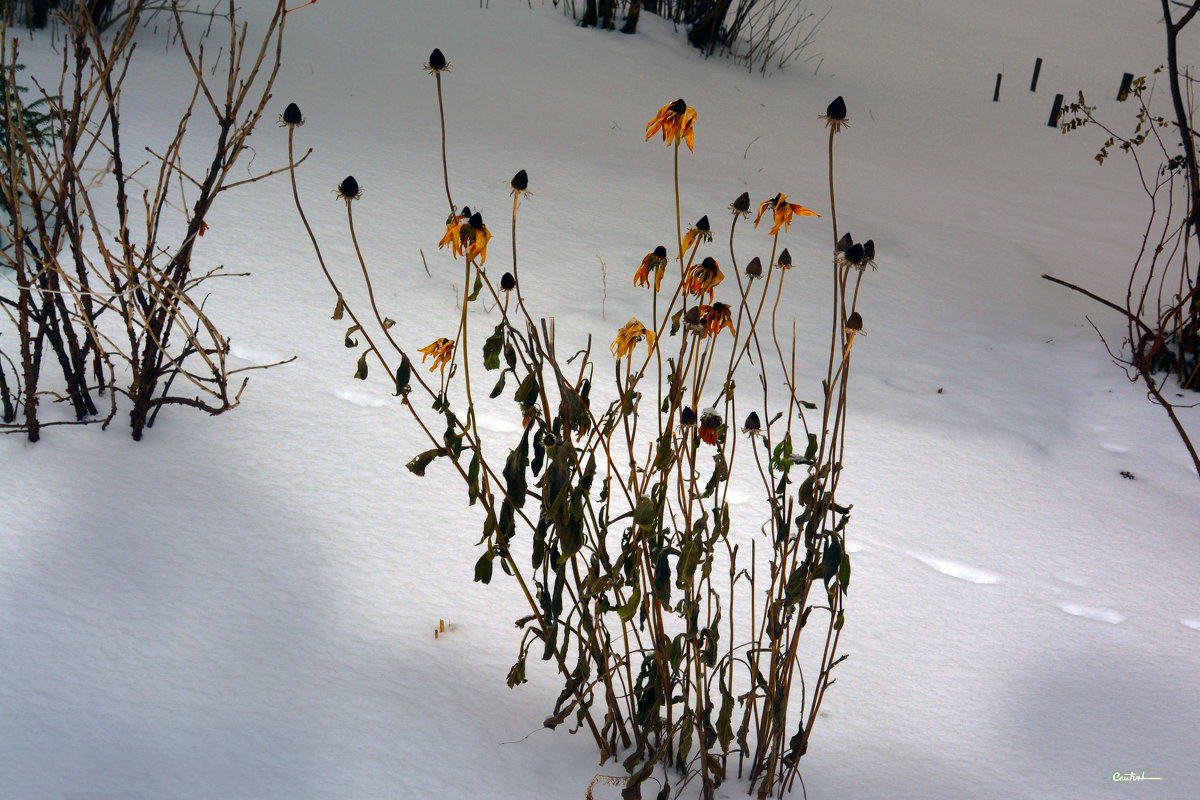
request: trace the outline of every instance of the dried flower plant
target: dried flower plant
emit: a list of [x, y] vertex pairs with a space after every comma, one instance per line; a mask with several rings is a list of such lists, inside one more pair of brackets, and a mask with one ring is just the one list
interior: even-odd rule
[[[594, 738], [602, 761], [619, 757], [628, 773], [623, 797], [637, 797], [644, 781], [657, 774], [663, 798], [695, 781], [705, 799], [736, 770], [759, 796], [782, 795], [793, 784], [836, 667], [847, 657], [838, 652], [851, 569], [845, 539], [851, 509], [836, 498], [844, 456], [851, 346], [863, 328], [857, 298], [865, 255], [854, 261], [835, 246], [831, 254], [833, 285], [827, 368], [818, 404], [800, 394], [794, 326], [790, 349], [781, 345], [778, 312], [786, 275], [813, 282], [778, 243], [796, 217], [818, 215], [777, 192], [759, 206], [759, 220], [771, 212], [771, 257], [748, 261], [743, 282], [733, 244], [737, 221], [750, 215], [749, 193], [732, 202], [728, 261], [738, 286], [732, 287], [709, 249], [714, 237], [707, 215], [685, 232], [679, 221], [679, 145], [694, 145], [696, 112], [680, 99], [661, 108], [646, 126], [647, 141], [659, 132], [673, 149], [678, 273], [668, 280], [668, 248], [656, 245], [633, 271], [632, 283], [650, 290], [649, 306], [614, 333], [610, 361], [594, 353], [590, 335], [567, 360], [558, 355], [552, 321], [536, 316], [521, 296], [516, 243], [517, 201], [529, 191], [524, 169], [511, 180], [513, 261], [496, 288], [482, 267], [490, 235], [478, 212], [456, 209], [446, 180], [450, 213], [441, 245], [466, 266], [457, 332], [416, 350], [442, 374], [438, 384], [426, 383], [384, 327], [366, 339], [359, 367], [369, 356], [394, 377], [396, 395], [430, 442], [407, 466], [420, 476], [439, 458], [466, 483], [466, 504], [480, 506], [483, 539], [474, 578], [488, 584], [497, 565], [517, 583], [528, 605], [508, 686], [524, 684], [529, 656], [552, 662], [562, 678], [562, 690], [545, 725], [551, 729], [571, 719]], [[520, 417], [520, 434], [513, 447], [485, 441], [475, 421], [476, 409], [489, 402]], [[760, 487], [762, 517], [734, 518], [729, 495], [735, 473]], [[484, 291], [495, 301], [490, 332], [468, 335], [466, 309]], [[358, 327], [362, 318], [347, 304], [313, 237], [314, 248], [338, 302]], [[487, 400], [472, 388], [478, 365], [499, 377]], [[845, 128], [845, 105], [829, 108], [831, 196], [833, 136]], [[426, 68], [437, 77], [444, 152], [444, 109], [440, 104], [445, 57], [436, 49]], [[615, 376], [610, 396], [602, 401], [592, 389], [598, 368]], [[802, 665], [801, 635], [817, 637], [820, 661]], [[763, 345], [772, 341], [779, 366], [763, 358]], [[773, 289], [776, 295], [770, 320], [761, 315]], [[370, 293], [371, 315], [384, 319]], [[298, 213], [305, 218], [292, 172]], [[832, 212], [832, 244], [840, 241]], [[290, 155], [296, 127], [287, 128]]]

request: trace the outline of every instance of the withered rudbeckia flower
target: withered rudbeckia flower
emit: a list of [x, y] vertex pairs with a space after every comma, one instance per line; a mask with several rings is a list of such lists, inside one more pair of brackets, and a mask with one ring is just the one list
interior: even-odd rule
[[749, 217], [750, 198], [748, 192], [743, 192], [729, 207], [735, 216], [740, 214], [745, 217]]
[[707, 409], [702, 412], [699, 427], [699, 435], [702, 440], [711, 445], [716, 445], [724, 428], [720, 415], [714, 409]]
[[782, 252], [779, 255], [776, 264], [780, 269], [785, 270], [792, 268], [794, 265], [792, 257], [788, 248], [784, 248]]
[[419, 350], [422, 355], [423, 364], [428, 357], [434, 357], [434, 362], [430, 369], [432, 371], [439, 368], [444, 369], [444, 366], [450, 361], [453, 354], [454, 346], [454, 342], [444, 337], [435, 341], [429, 345]]
[[726, 304], [717, 302], [707, 306], [703, 306], [700, 313], [701, 323], [706, 331], [714, 336], [718, 334], [725, 328], [734, 331], [731, 315], [731, 308]]
[[510, 181], [511, 194], [515, 197], [528, 196], [530, 193], [528, 186], [529, 181], [527, 171], [521, 168]]
[[694, 226], [690, 227], [683, 237], [682, 244], [683, 252], [680, 257], [689, 250], [696, 241], [709, 242], [713, 241], [713, 236], [707, 215], [704, 215], [696, 222]]
[[505, 272], [502, 276], [500, 282], [500, 287], [502, 291], [509, 292], [516, 288], [516, 283], [515, 278], [511, 272]]
[[700, 296], [705, 292], [709, 292], [710, 300], [715, 288], [725, 278], [714, 258], [706, 257], [700, 264], [692, 266], [686, 277], [686, 293], [696, 296]]
[[431, 52], [429, 59], [423, 66], [424, 70], [432, 74], [451, 71], [451, 66], [440, 49], [436, 48]]
[[471, 260], [477, 257], [481, 266], [486, 260], [487, 245], [491, 237], [490, 231], [483, 222], [481, 213], [476, 212], [469, 218], [467, 225], [460, 227], [460, 234], [463, 238], [467, 259]]
[[844, 265], [854, 267], [860, 271], [864, 270], [868, 262], [865, 245], [861, 243], [853, 243], [842, 253], [841, 257]]
[[844, 351], [843, 362], [849, 357], [856, 335], [865, 335], [862, 318], [859, 312], [855, 311], [850, 314], [845, 323], [844, 328], [844, 333], [847, 337]]
[[685, 406], [680, 413], [680, 425], [682, 429], [688, 429], [694, 427], [697, 423], [697, 416], [694, 410], [689, 406]]
[[703, 337], [706, 333], [701, 317], [701, 306], [690, 306], [685, 312], [683, 316], [683, 322], [686, 329], [693, 333]]
[[873, 269], [877, 269], [875, 262], [875, 246], [873, 240], [868, 240], [863, 243], [863, 256], [864, 264], [870, 265]]
[[819, 214], [800, 205], [787, 202], [787, 195], [780, 193], [773, 198], [760, 204], [755, 223], [756, 229], [767, 210], [773, 210], [774, 226], [769, 230], [769, 235], [775, 235], [781, 227], [786, 231], [795, 215], [820, 217]]
[[665, 246], [659, 245], [653, 252], [646, 255], [635, 274], [634, 281], [634, 286], [644, 286], [649, 287], [649, 278], [652, 273], [655, 277], [654, 284], [654, 291], [659, 292], [667, 261], [667, 252]]
[[694, 126], [697, 115], [695, 109], [688, 107], [681, 98], [659, 109], [655, 117], [646, 125], [646, 141], [650, 140], [655, 134], [661, 131], [666, 144], [673, 144], [680, 140], [684, 141], [691, 152], [694, 145]]
[[762, 277], [762, 264], [759, 257], [755, 255], [747, 265], [745, 269], [745, 275], [751, 280]]
[[751, 411], [746, 418], [742, 431], [747, 434], [753, 437], [762, 433], [761, 424], [759, 417], [756, 412]]
[[631, 319], [619, 331], [610, 348], [614, 356], [618, 358], [631, 355], [634, 347], [642, 338], [646, 338], [648, 345], [652, 350], [654, 346], [654, 333], [649, 330], [636, 319]]
[[336, 192], [338, 197], [347, 201], [358, 199], [361, 197], [361, 189], [356, 179], [352, 176], [347, 176], [338, 186]]
[[284, 111], [279, 118], [279, 122], [280, 126], [287, 126], [294, 127], [304, 125], [305, 120], [297, 104], [293, 102], [288, 104]]
[[456, 259], [464, 252], [462, 228], [467, 227], [470, 218], [469, 207], [464, 207], [462, 213], [448, 215], [445, 233], [437, 246], [441, 249], [448, 245], [452, 247], [452, 256]]
[[838, 241], [835, 246], [835, 253], [844, 253], [853, 243], [852, 235], [847, 231]]
[[847, 119], [847, 110], [846, 105], [842, 96], [838, 96], [835, 100], [830, 103], [824, 115], [818, 116], [825, 121], [827, 127], [831, 128], [834, 133], [849, 127], [849, 123]]
[[852, 337], [857, 334], [862, 333], [863, 325], [861, 314], [855, 310], [849, 316], [845, 324], [845, 332]]

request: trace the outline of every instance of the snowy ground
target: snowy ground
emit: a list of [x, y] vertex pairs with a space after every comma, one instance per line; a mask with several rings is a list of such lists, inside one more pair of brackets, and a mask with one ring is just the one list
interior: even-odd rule
[[[1086, 0], [841, 0], [816, 42], [824, 59], [766, 79], [694, 55], [662, 20], [645, 14], [637, 37], [578, 30], [549, 5], [499, 0], [483, 11], [474, 0], [325, 0], [290, 16], [276, 109], [296, 100], [308, 118], [296, 141], [316, 152], [301, 170], [301, 189], [329, 259], [350, 276], [354, 257], [332, 188], [348, 173], [365, 187], [355, 222], [400, 339], [419, 346], [449, 331], [460, 272], [436, 247], [444, 219], [434, 81], [419, 68], [436, 45], [455, 65], [446, 79], [448, 139], [455, 198], [503, 219], [509, 176], [527, 168], [535, 195], [524, 207], [519, 238], [527, 298], [558, 320], [560, 335], [611, 334], [647, 301], [630, 279], [643, 254], [673, 229], [669, 151], [643, 142], [643, 126], [658, 107], [680, 96], [699, 111], [695, 154], [682, 157], [685, 220], [723, 211], [742, 190], [759, 200], [780, 191], [817, 210], [826, 207], [823, 109], [844, 94], [853, 126], [837, 141], [839, 222], [860, 238], [874, 237], [880, 256], [860, 301], [868, 336], [856, 344], [849, 459], [839, 496], [853, 501], [854, 587], [842, 646], [850, 653], [804, 763], [810, 798], [1067, 798], [1200, 796], [1200, 494], [1186, 454], [1163, 415], [1109, 363], [1084, 315], [1119, 342], [1121, 320], [1039, 277], [1045, 271], [1116, 296], [1145, 220], [1129, 164], [1095, 165], [1095, 135], [1064, 136], [1045, 126], [1053, 93], [1082, 91], [1114, 120], [1133, 115], [1113, 100], [1122, 72], [1148, 73], [1164, 58], [1157, 1], [1125, 0], [1098, 11]], [[268, 798], [581, 797], [598, 766], [586, 739], [540, 729], [555, 692], [552, 675], [530, 667], [531, 683], [512, 693], [503, 686], [523, 608], [510, 585], [471, 583], [477, 520], [460, 509], [461, 490], [446, 471], [418, 480], [402, 466], [423, 445], [381, 381], [360, 382], [284, 180], [250, 186], [215, 209], [204, 257], [253, 274], [209, 303], [245, 363], [297, 355], [295, 363], [254, 376], [241, 409], [214, 420], [166, 411], [140, 445], [122, 430], [51, 428], [39, 445], [0, 436], [0, 796], [7, 798]], [[169, 103], [149, 101], [180, 76], [180, 54], [147, 40], [144, 98], [127, 97], [124, 111], [149, 137], [171, 124]], [[801, 322], [823, 319], [823, 269], [793, 283], [792, 311]], [[825, 264], [827, 228], [795, 225], [786, 242], [801, 264]], [[283, 164], [287, 134], [267, 124], [255, 136], [256, 170]], [[52, 60], [31, 41], [21, 51], [31, 70]], [[1114, 784], [1113, 773], [1133, 771], [1162, 781]], [[1045, 60], [1036, 94], [1027, 87], [1035, 56]], [[996, 73], [1005, 72], [1000, 104], [990, 102]], [[509, 248], [504, 225], [496, 225], [498, 254]], [[1197, 28], [1181, 56], [1195, 62]]]

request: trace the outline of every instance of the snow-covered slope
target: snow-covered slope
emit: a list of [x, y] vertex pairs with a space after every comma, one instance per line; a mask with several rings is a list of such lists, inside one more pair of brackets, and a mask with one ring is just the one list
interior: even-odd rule
[[[419, 346], [449, 332], [461, 270], [436, 248], [444, 218], [435, 85], [420, 65], [436, 45], [455, 65], [445, 80], [450, 174], [458, 201], [503, 217], [509, 176], [525, 167], [535, 195], [523, 206], [519, 239], [526, 298], [556, 320], [560, 337], [609, 336], [647, 301], [630, 283], [642, 255], [674, 230], [669, 151], [643, 142], [644, 124], [661, 105], [680, 96], [699, 111], [695, 153], [682, 155], [684, 219], [718, 215], [743, 190], [758, 200], [780, 191], [819, 210], [827, 206], [824, 127], [817, 116], [834, 96], [845, 95], [853, 126], [837, 141], [839, 222], [880, 251], [860, 301], [868, 335], [857, 344], [848, 459], [840, 495], [854, 503], [855, 584], [842, 645], [851, 656], [827, 699], [803, 772], [810, 798], [1095, 798], [1145, 792], [1168, 798], [1200, 797], [1200, 582], [1200, 495], [1187, 457], [1164, 416], [1108, 360], [1083, 314], [1119, 342], [1122, 323], [1082, 298], [1039, 280], [1044, 271], [1117, 295], [1145, 219], [1129, 164], [1095, 165], [1092, 134], [1061, 135], [1045, 125], [1054, 92], [1083, 92], [1116, 119], [1133, 112], [1113, 101], [1122, 72], [1147, 73], [1163, 59], [1158, 2], [1125, 0], [1100, 10], [1086, 0], [841, 0], [823, 24], [815, 47], [824, 59], [763, 79], [720, 60], [702, 61], [664, 21], [645, 13], [636, 37], [577, 29], [549, 4], [510, 0], [323, 0], [290, 16], [276, 106], [295, 100], [308, 118], [296, 141], [316, 152], [300, 170], [301, 190], [330, 263], [349, 277], [356, 265], [333, 187], [348, 173], [365, 187], [354, 221], [399, 338]], [[462, 509], [455, 478], [435, 468], [422, 481], [402, 466], [423, 443], [389, 396], [386, 380], [360, 382], [284, 180], [250, 185], [215, 209], [204, 257], [253, 273], [209, 303], [246, 364], [296, 355], [295, 363], [254, 376], [241, 409], [213, 420], [170, 412], [135, 446], [122, 430], [51, 428], [38, 445], [0, 437], [0, 796], [16, 798], [580, 798], [598, 767], [587, 740], [540, 728], [556, 693], [552, 675], [531, 667], [529, 686], [504, 688], [523, 608], [510, 585], [471, 583], [478, 521]], [[144, 97], [127, 96], [123, 113], [149, 137], [173, 121], [156, 96], [180, 76], [180, 54], [146, 37]], [[791, 285], [790, 309], [803, 325], [821, 318], [824, 270], [815, 269]], [[827, 228], [795, 225], [786, 242], [801, 265], [825, 264]], [[287, 133], [268, 125], [255, 134], [256, 170], [284, 163]], [[32, 70], [54, 63], [41, 39], [21, 49]], [[1113, 784], [1114, 772], [1162, 778], [1137, 787]], [[1035, 57], [1045, 59], [1036, 94], [1027, 88]], [[1005, 72], [1000, 103], [991, 103], [996, 72]]]

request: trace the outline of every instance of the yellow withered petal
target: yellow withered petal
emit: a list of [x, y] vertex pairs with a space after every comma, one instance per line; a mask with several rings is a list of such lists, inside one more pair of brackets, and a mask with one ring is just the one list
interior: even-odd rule
[[428, 357], [434, 357], [434, 362], [430, 368], [430, 371], [444, 367], [451, 359], [454, 351], [454, 342], [448, 338], [442, 337], [427, 346], [418, 350], [422, 355], [422, 362], [424, 363]]
[[636, 319], [632, 319], [621, 328], [612, 344], [610, 349], [615, 357], [619, 358], [631, 355], [633, 349], [637, 342], [644, 338], [646, 339], [649, 347], [653, 349], [655, 337], [653, 332], [649, 330]]

